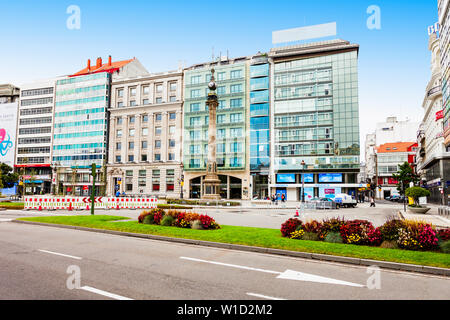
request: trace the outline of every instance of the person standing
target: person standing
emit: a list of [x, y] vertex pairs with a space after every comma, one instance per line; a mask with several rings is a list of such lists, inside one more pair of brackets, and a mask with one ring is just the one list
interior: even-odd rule
[[375, 203], [375, 199], [372, 197], [370, 201], [371, 205], [370, 203], [370, 207], [376, 207]]

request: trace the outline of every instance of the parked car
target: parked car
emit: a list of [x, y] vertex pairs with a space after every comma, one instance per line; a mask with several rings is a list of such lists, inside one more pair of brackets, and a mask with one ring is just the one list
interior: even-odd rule
[[341, 207], [350, 208], [350, 207], [354, 208], [357, 206], [357, 202], [355, 198], [354, 197], [347, 194], [337, 194], [334, 201], [335, 201], [338, 208]]
[[394, 195], [390, 197], [389, 201], [395, 202], [399, 200], [400, 196], [398, 195]]

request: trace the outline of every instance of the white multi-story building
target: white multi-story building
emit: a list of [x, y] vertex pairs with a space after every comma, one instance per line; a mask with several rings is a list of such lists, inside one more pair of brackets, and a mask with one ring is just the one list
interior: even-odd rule
[[145, 195], [160, 196], [164, 195], [171, 198], [179, 198], [181, 193], [181, 184], [183, 172], [182, 161], [182, 135], [183, 119], [182, 115], [183, 95], [183, 71], [175, 71], [123, 79], [113, 82], [112, 86], [111, 97], [109, 139], [109, 156], [107, 168], [107, 195], [113, 195], [118, 192], [124, 192], [128, 195]]
[[422, 184], [428, 188], [431, 193], [428, 201], [439, 204], [444, 203], [443, 199], [448, 198], [448, 187], [450, 183], [450, 176], [446, 174], [450, 163], [450, 152], [446, 152], [444, 134], [444, 121], [443, 100], [441, 82], [442, 77], [441, 68], [441, 63], [440, 40], [437, 33], [430, 34], [429, 47], [431, 54], [431, 78], [427, 86], [422, 106], [424, 110], [424, 115], [423, 120], [417, 135], [417, 139], [419, 146], [416, 157], [417, 163], [417, 173], [421, 176]]
[[367, 135], [366, 138], [365, 152], [366, 162], [366, 176], [373, 181], [376, 175], [376, 148], [384, 144], [389, 143], [411, 142], [417, 140], [417, 133], [420, 123], [407, 120], [405, 121], [398, 121], [396, 117], [388, 117], [385, 122], [377, 123], [375, 132]]
[[441, 69], [441, 79], [442, 95], [444, 119], [443, 121], [444, 131], [444, 142], [448, 150], [450, 147], [450, 59], [449, 53], [450, 43], [450, 0], [438, 0], [439, 31], [439, 37], [440, 53], [441, 57], [440, 61]]
[[51, 166], [53, 117], [55, 96], [55, 83], [57, 79], [49, 79], [21, 86], [20, 96], [17, 121], [15, 166], [19, 173], [27, 193], [35, 194], [50, 193], [51, 189], [52, 171]]

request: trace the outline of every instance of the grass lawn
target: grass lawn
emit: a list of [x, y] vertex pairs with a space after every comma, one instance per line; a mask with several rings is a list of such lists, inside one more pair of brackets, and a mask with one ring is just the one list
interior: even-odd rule
[[198, 230], [152, 225], [144, 225], [137, 222], [111, 222], [119, 220], [128, 220], [130, 218], [114, 216], [56, 216], [52, 217], [44, 217], [22, 218], [18, 220], [87, 227], [97, 229], [102, 229], [145, 234], [149, 234], [179, 238], [199, 240], [277, 249], [351, 257], [430, 266], [450, 268], [450, 255], [437, 252], [427, 252], [393, 249], [343, 244], [338, 244], [315, 241], [292, 240], [282, 237], [279, 230], [259, 228], [228, 226], [223, 226], [218, 230]]
[[20, 210], [24, 209], [24, 204], [22, 203], [4, 202], [0, 202], [0, 208], [16, 210]]

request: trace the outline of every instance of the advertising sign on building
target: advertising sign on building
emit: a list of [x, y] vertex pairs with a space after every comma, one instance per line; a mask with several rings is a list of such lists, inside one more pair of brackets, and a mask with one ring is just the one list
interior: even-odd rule
[[14, 166], [15, 154], [15, 140], [16, 136], [17, 114], [17, 110], [18, 106], [17, 103], [10, 103], [6, 104], [1, 104], [0, 113], [0, 162], [8, 165], [12, 167]]
[[436, 121], [437, 121], [444, 118], [444, 112], [445, 111], [441, 110], [437, 112], [436, 115]]
[[331, 174], [319, 174], [319, 183], [339, 183], [343, 182], [343, 175], [341, 174], [335, 174], [329, 173]]

